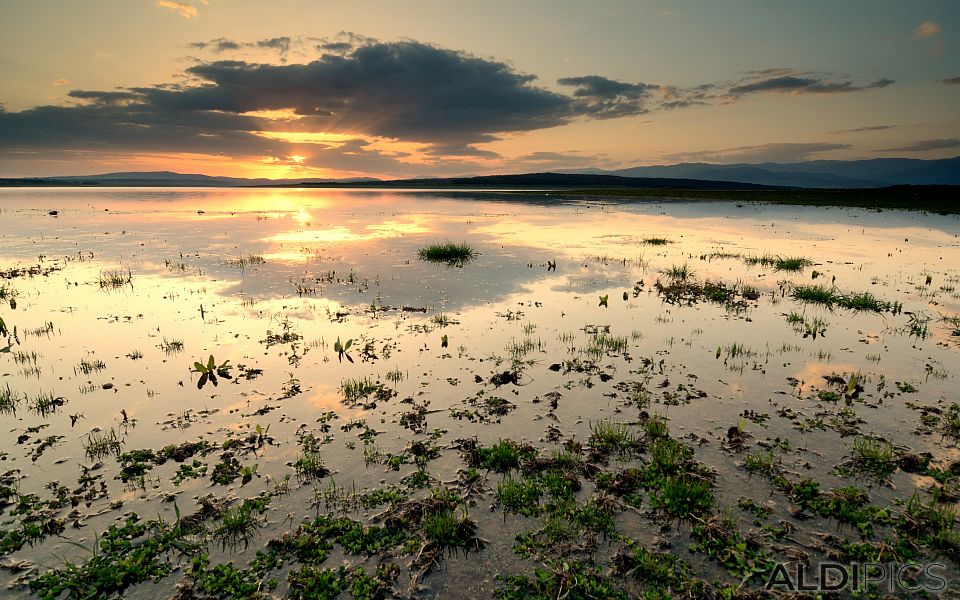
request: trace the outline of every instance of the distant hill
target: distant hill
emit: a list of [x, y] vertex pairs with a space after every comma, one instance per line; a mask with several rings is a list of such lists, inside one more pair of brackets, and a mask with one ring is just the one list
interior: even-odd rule
[[98, 175], [0, 179], [0, 186], [147, 186], [170, 187], [312, 187], [324, 186], [409, 188], [416, 187], [492, 187], [627, 188], [648, 189], [665, 188], [703, 190], [802, 188], [842, 189], [887, 187], [897, 185], [960, 185], [960, 156], [951, 159], [929, 160], [894, 158], [848, 161], [822, 160], [794, 163], [721, 164], [695, 163], [635, 167], [609, 171], [586, 169], [558, 173], [554, 172], [444, 178], [423, 178], [388, 180], [369, 178], [319, 179], [252, 179], [177, 173], [168, 171], [107, 173]]
[[214, 187], [377, 187], [400, 188], [438, 188], [442, 187], [465, 188], [469, 187], [518, 188], [666, 188], [700, 190], [770, 189], [777, 188], [760, 184], [680, 178], [632, 177], [603, 174], [537, 173], [448, 178], [427, 178], [387, 180], [368, 178], [333, 179], [286, 179], [282, 180], [217, 177], [195, 174], [182, 174], [165, 172], [147, 172], [109, 173], [104, 175], [6, 179], [0, 180], [0, 186], [102, 186]]
[[363, 182], [375, 182], [380, 180], [372, 178], [321, 179], [317, 178], [292, 179], [240, 178], [213, 176], [198, 174], [184, 174], [167, 171], [154, 171], [150, 172], [120, 172], [83, 176], [65, 176], [0, 179], [0, 186], [22, 185], [53, 186], [98, 186], [109, 187], [113, 186], [128, 187], [234, 187], [282, 185], [293, 185], [302, 183], [325, 184], [333, 184]]
[[820, 160], [795, 163], [722, 164], [700, 163], [683, 163], [671, 165], [636, 167], [607, 171], [588, 170], [580, 172], [601, 173], [630, 177], [672, 177], [716, 180], [779, 186], [810, 188], [859, 188], [882, 187], [894, 185], [960, 185], [960, 156], [951, 159], [929, 160], [898, 158], [884, 158], [852, 161]]

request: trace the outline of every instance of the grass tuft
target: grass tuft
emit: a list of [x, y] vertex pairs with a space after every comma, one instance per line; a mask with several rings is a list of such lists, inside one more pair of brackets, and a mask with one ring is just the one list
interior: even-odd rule
[[420, 260], [451, 265], [460, 266], [476, 257], [478, 253], [467, 243], [456, 243], [447, 241], [442, 243], [434, 243], [418, 250], [418, 256]]

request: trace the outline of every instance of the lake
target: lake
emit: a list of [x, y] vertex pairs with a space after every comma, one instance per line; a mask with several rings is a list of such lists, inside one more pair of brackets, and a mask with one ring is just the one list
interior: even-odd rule
[[[803, 560], [940, 562], [953, 587], [960, 548], [954, 503], [960, 495], [960, 396], [960, 219], [928, 213], [695, 201], [622, 202], [506, 193], [305, 189], [63, 189], [0, 189], [0, 356], [0, 474], [0, 582], [23, 596], [73, 589], [170, 596], [178, 585], [213, 595], [334, 595], [512, 597], [563, 593], [634, 594], [650, 589], [694, 596], [728, 586], [761, 589], [775, 563]], [[468, 243], [476, 256], [453, 265], [420, 260], [418, 250], [445, 241]], [[105, 581], [104, 572], [126, 573], [123, 583]], [[122, 562], [139, 551], [137, 566]]]

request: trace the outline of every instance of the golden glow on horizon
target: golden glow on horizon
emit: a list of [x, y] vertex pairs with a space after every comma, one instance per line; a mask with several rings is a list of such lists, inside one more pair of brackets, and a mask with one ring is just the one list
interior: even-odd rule
[[357, 136], [349, 133], [313, 132], [302, 132], [259, 131], [254, 134], [269, 139], [291, 143], [304, 144], [313, 144], [330, 145], [341, 144], [347, 141], [358, 138]]

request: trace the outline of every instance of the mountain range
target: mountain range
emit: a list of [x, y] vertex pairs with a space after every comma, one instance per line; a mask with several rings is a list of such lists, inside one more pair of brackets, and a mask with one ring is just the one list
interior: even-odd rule
[[819, 160], [791, 163], [742, 163], [732, 164], [684, 163], [671, 165], [645, 166], [606, 171], [594, 170], [582, 170], [577, 172], [603, 173], [628, 177], [658, 177], [704, 179], [739, 182], [775, 186], [809, 188], [867, 188], [897, 185], [960, 185], [960, 156], [948, 159], [930, 160], [899, 158], [885, 158], [847, 161], [831, 160]]
[[741, 163], [735, 164], [683, 163], [670, 165], [642, 166], [613, 170], [585, 169], [561, 172], [387, 180], [366, 177], [334, 179], [303, 178], [295, 179], [236, 178], [168, 172], [122, 172], [83, 176], [67, 176], [0, 179], [0, 186], [147, 186], [170, 187], [309, 187], [332, 186], [359, 187], [567, 187], [595, 187], [669, 188], [707, 190], [798, 188], [874, 188], [898, 185], [960, 185], [960, 156], [948, 159], [930, 160], [891, 158], [846, 161], [822, 160], [791, 163]]

